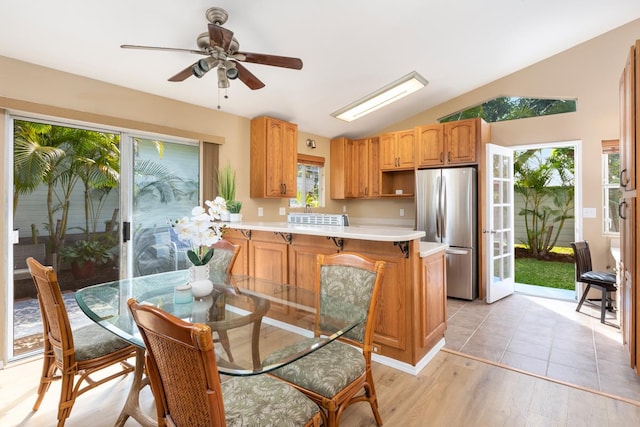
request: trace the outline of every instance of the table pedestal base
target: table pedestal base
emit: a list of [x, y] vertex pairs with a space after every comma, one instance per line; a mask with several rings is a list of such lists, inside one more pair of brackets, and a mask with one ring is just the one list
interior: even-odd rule
[[142, 412], [139, 403], [139, 395], [143, 387], [149, 385], [149, 381], [147, 377], [143, 378], [145, 361], [145, 350], [140, 348], [136, 348], [136, 361], [133, 376], [133, 381], [123, 409], [115, 424], [116, 427], [122, 427], [128, 418], [131, 417], [144, 427], [157, 427], [157, 421]]

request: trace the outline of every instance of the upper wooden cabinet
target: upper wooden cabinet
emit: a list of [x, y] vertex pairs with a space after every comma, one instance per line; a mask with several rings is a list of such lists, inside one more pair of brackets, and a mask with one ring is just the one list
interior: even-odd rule
[[632, 191], [636, 189], [636, 148], [635, 150], [636, 138], [637, 113], [635, 110], [639, 102], [636, 98], [636, 91], [640, 89], [637, 85], [640, 78], [640, 63], [640, 55], [636, 50], [639, 46], [632, 46], [629, 53], [620, 81], [620, 90], [619, 97], [621, 117], [620, 122], [620, 186], [623, 191]]
[[401, 131], [385, 133], [380, 135], [379, 139], [380, 149], [380, 166], [381, 170], [390, 170], [409, 169], [414, 168], [415, 144], [415, 131], [413, 129]]
[[417, 139], [417, 167], [423, 167], [464, 164], [473, 164], [477, 163], [478, 144], [489, 142], [490, 138], [489, 126], [478, 118], [444, 123], [421, 126], [416, 129]]
[[341, 137], [331, 140], [330, 198], [335, 199], [358, 198], [367, 198], [378, 197], [380, 192], [379, 145], [378, 138], [370, 138], [354, 140]]
[[297, 125], [269, 117], [259, 117], [251, 120], [251, 137], [250, 152], [251, 158], [250, 198], [296, 198], [297, 154], [297, 146], [298, 134]]

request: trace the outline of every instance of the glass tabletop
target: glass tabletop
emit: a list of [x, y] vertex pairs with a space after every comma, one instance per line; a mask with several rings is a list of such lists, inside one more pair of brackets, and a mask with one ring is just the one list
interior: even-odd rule
[[[189, 273], [186, 269], [89, 286], [76, 292], [76, 299], [82, 311], [94, 321], [123, 339], [141, 348], [145, 346], [127, 306], [127, 302], [131, 297], [141, 303], [154, 305], [186, 321], [206, 324], [211, 328], [215, 343], [218, 369], [221, 374], [238, 376], [258, 374], [268, 372], [307, 355], [341, 336], [364, 321], [366, 314], [365, 309], [341, 300], [332, 302], [329, 296], [323, 295], [323, 307], [332, 304], [331, 314], [322, 315], [315, 310], [319, 300], [313, 291], [253, 277], [212, 273], [213, 291], [205, 297], [195, 298], [181, 290], [189, 282]], [[314, 327], [320, 323], [325, 331], [329, 324], [333, 333], [329, 336], [314, 337]], [[276, 352], [280, 355], [278, 361], [262, 364], [263, 357]]]

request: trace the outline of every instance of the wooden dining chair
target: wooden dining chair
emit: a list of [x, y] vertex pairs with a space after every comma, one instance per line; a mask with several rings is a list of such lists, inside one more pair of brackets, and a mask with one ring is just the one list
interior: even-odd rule
[[[323, 315], [333, 318], [344, 316], [351, 316], [355, 314], [340, 310], [340, 301], [345, 301], [360, 307], [362, 315], [366, 316], [367, 320], [336, 340], [310, 354], [273, 372], [272, 373], [303, 392], [327, 411], [328, 426], [338, 426], [340, 417], [345, 409], [354, 402], [369, 401], [377, 425], [382, 425], [371, 368], [371, 359], [376, 308], [385, 265], [385, 261], [375, 261], [355, 253], [342, 252], [330, 255], [318, 255], [316, 277], [316, 305], [315, 336], [330, 335], [336, 331], [329, 326], [322, 323]], [[287, 348], [269, 355], [263, 364], [270, 364], [291, 353]]]
[[[135, 348], [112, 333], [95, 323], [75, 329], [71, 328], [68, 316], [54, 268], [40, 264], [35, 258], [29, 257], [26, 261], [36, 289], [42, 318], [44, 338], [44, 355], [42, 372], [36, 401], [32, 410], [37, 411], [51, 383], [56, 380], [61, 380], [61, 392], [57, 415], [58, 427], [62, 427], [69, 416], [76, 399], [80, 395], [104, 383], [133, 371], [133, 366], [126, 361], [135, 355]], [[97, 379], [91, 377], [94, 373], [120, 363], [121, 369]]]
[[134, 299], [129, 299], [128, 304], [146, 346], [146, 366], [157, 411], [158, 426], [187, 426], [191, 427], [206, 426], [216, 427], [233, 426], [318, 426], [323, 416], [316, 404], [294, 388], [268, 375], [255, 375], [247, 377], [234, 377], [221, 383], [217, 368], [211, 329], [207, 325], [186, 322], [156, 307], [137, 303]]
[[[240, 245], [236, 245], [225, 239], [221, 239], [212, 246], [214, 253], [209, 263], [211, 269], [216, 273], [231, 274], [232, 270], [241, 248]], [[218, 329], [215, 331], [219, 337], [213, 342], [220, 342], [224, 349], [230, 362], [234, 360], [231, 352], [230, 343], [227, 331], [223, 329]], [[216, 311], [217, 315], [212, 321], [220, 321], [225, 319], [225, 302], [224, 298], [220, 297], [215, 299], [217, 307]]]
[[214, 254], [209, 264], [211, 269], [216, 272], [224, 272], [230, 275], [241, 248], [240, 245], [236, 245], [225, 239], [221, 239], [211, 246], [214, 250]]

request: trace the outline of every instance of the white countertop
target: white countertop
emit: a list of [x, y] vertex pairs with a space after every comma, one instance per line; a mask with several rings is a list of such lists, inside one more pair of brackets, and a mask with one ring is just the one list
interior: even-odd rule
[[304, 224], [292, 224], [285, 222], [251, 222], [244, 221], [240, 222], [224, 222], [225, 226], [229, 228], [262, 231], [278, 232], [344, 238], [375, 241], [385, 241], [389, 242], [402, 241], [408, 241], [421, 238], [425, 235], [425, 231], [418, 231], [408, 228], [394, 226], [390, 227], [372, 226], [360, 226], [356, 225], [350, 226], [310, 225]]
[[446, 251], [447, 245], [442, 243], [432, 242], [420, 242], [420, 257], [426, 257], [437, 253], [441, 251]]

